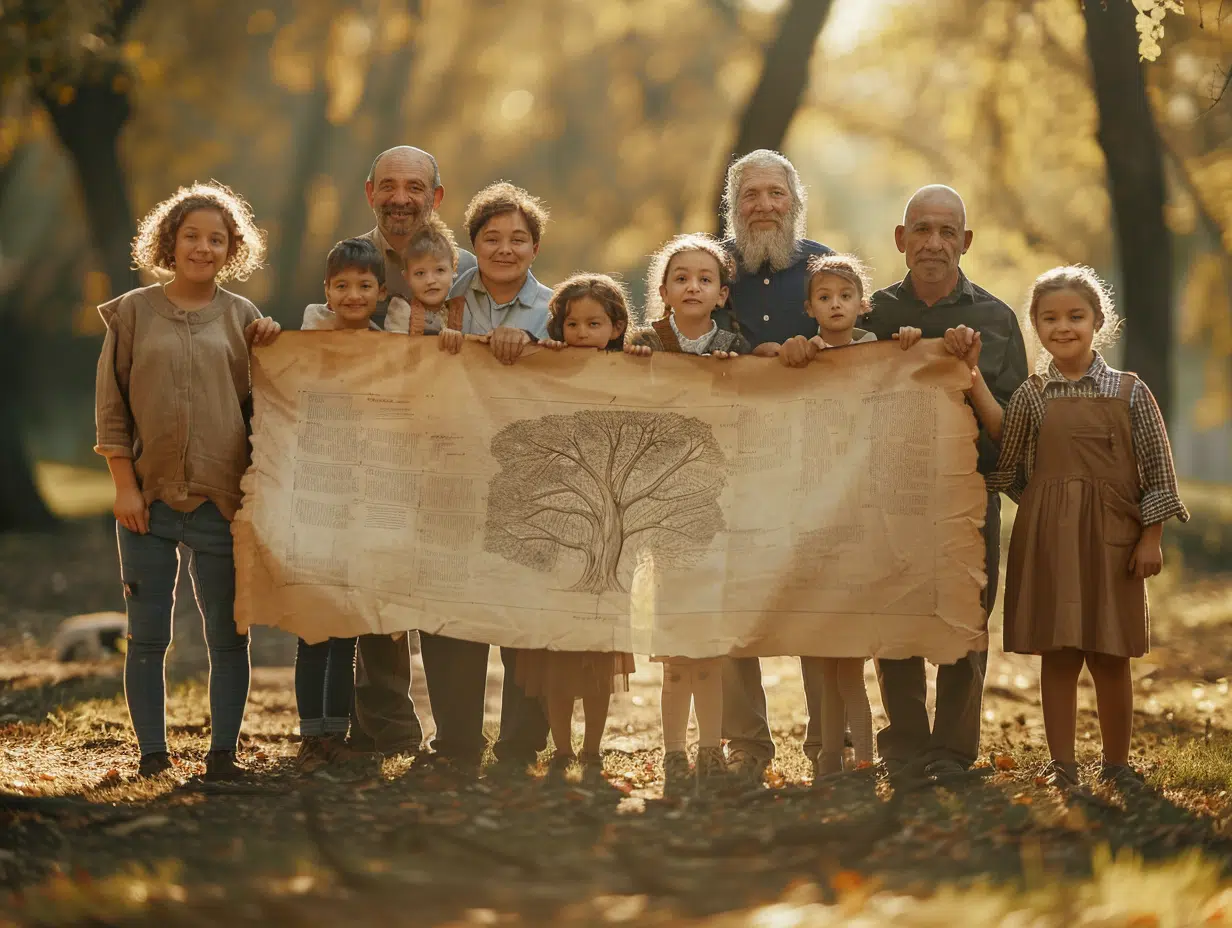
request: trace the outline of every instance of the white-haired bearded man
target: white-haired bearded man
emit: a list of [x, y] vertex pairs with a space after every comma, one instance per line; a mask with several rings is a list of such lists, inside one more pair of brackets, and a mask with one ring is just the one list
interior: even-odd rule
[[[793, 164], [780, 153], [762, 149], [743, 156], [729, 166], [725, 187], [725, 244], [738, 265], [724, 312], [734, 319], [751, 345], [759, 346], [758, 354], [778, 354], [790, 367], [807, 365], [806, 339], [817, 334], [817, 323], [805, 311], [808, 286], [807, 262], [814, 256], [833, 252], [830, 248], [804, 237], [808, 197]], [[724, 661], [723, 737], [727, 740], [729, 769], [750, 777], [759, 777], [775, 757], [758, 658], [732, 658]], [[813, 760], [821, 749], [821, 675], [806, 665], [802, 668], [809, 718], [804, 750]]]

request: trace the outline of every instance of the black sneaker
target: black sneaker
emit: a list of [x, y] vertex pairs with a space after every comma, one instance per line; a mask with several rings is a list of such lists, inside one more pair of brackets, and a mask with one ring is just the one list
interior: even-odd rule
[[138, 772], [138, 778], [151, 778], [159, 776], [173, 769], [173, 765], [168, 752], [162, 751], [141, 755]]
[[207, 752], [206, 759], [206, 769], [203, 779], [207, 782], [231, 782], [243, 779], [248, 771], [236, 761], [235, 751], [221, 750]]

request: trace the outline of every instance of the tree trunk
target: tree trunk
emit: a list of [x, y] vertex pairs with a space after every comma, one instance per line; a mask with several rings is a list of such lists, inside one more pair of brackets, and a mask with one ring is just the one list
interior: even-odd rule
[[1165, 189], [1162, 147], [1146, 92], [1144, 73], [1139, 58], [1134, 6], [1127, 0], [1107, 0], [1106, 5], [1090, 0], [1084, 6], [1087, 48], [1092, 65], [1099, 120], [1098, 139], [1106, 159], [1122, 283], [1119, 304], [1126, 321], [1124, 367], [1139, 374], [1153, 392], [1166, 420], [1174, 410], [1171, 366], [1173, 343], [1173, 267], [1170, 236], [1164, 219]]
[[[20, 412], [25, 406], [26, 388], [23, 345], [29, 334], [19, 317], [19, 305], [28, 287], [27, 279], [32, 270], [32, 261], [12, 269], [0, 279], [0, 321], [9, 335], [0, 342], [0, 393], [5, 399], [0, 405], [0, 532], [49, 529], [58, 522], [41, 498], [34, 480], [33, 471], [23, 442], [24, 426]], [[31, 156], [31, 146], [21, 145], [0, 168], [0, 199], [4, 198], [12, 187], [21, 180]]]
[[[727, 162], [756, 149], [780, 150], [788, 130], [808, 85], [810, 65], [815, 46], [831, 10], [833, 0], [793, 0], [783, 15], [776, 36], [765, 51], [763, 69], [758, 83], [747, 103], [740, 120], [735, 143]], [[719, 233], [723, 231], [723, 189], [727, 167], [726, 162], [719, 180], [715, 211]]]
[[[273, 262], [274, 280], [273, 298], [270, 302], [275, 316], [285, 323], [297, 323], [296, 313], [304, 307], [302, 280], [323, 280], [323, 261], [313, 274], [302, 277], [299, 273], [309, 213], [309, 198], [313, 179], [328, 166], [333, 128], [327, 117], [329, 93], [323, 82], [319, 82], [306, 101], [301, 129], [296, 138], [296, 154], [285, 202], [279, 218], [277, 251]], [[319, 285], [314, 289], [320, 293]]]
[[12, 323], [12, 312], [6, 312], [10, 327], [7, 335], [0, 343], [0, 390], [4, 391], [6, 401], [0, 404], [0, 532], [49, 530], [57, 524], [57, 520], [44, 503], [35, 483], [31, 463], [25, 450], [23, 438], [25, 430], [20, 413], [24, 405], [20, 402], [25, 382], [22, 357], [22, 346], [28, 335], [20, 325]]
[[71, 159], [80, 185], [93, 245], [110, 282], [111, 295], [116, 295], [138, 285], [140, 279], [132, 268], [131, 247], [136, 228], [128, 193], [127, 177], [119, 157], [119, 136], [131, 115], [131, 104], [126, 90], [116, 90], [118, 80], [121, 84], [128, 79], [121, 69], [108, 67], [99, 74], [75, 87], [72, 99], [63, 104], [48, 91], [39, 95], [50, 116], [58, 137]]

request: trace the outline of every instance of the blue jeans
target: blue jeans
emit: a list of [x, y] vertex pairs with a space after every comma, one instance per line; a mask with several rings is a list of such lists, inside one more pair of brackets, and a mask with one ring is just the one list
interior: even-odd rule
[[125, 696], [142, 755], [166, 750], [164, 658], [171, 639], [174, 590], [179, 562], [178, 543], [190, 549], [189, 571], [198, 608], [203, 616], [209, 659], [209, 698], [211, 721], [211, 750], [235, 751], [246, 705], [250, 679], [248, 635], [238, 633], [234, 621], [235, 578], [230, 523], [211, 501], [188, 513], [179, 512], [157, 500], [149, 507], [149, 532], [141, 536], [117, 524], [117, 535], [128, 622], [128, 646], [125, 664]]
[[310, 645], [302, 638], [298, 640], [295, 669], [295, 689], [301, 736], [345, 735], [349, 727], [354, 685], [356, 638], [330, 638], [325, 641]]

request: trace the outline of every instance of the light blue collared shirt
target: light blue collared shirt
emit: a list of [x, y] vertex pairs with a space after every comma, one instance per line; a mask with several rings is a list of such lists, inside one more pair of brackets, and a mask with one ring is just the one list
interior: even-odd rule
[[465, 296], [465, 310], [462, 330], [464, 334], [488, 334], [498, 327], [507, 326], [528, 331], [538, 339], [547, 338], [548, 306], [552, 293], [551, 289], [539, 283], [529, 270], [525, 283], [514, 298], [505, 304], [496, 304], [484, 286], [476, 266], [458, 274], [448, 297]]

